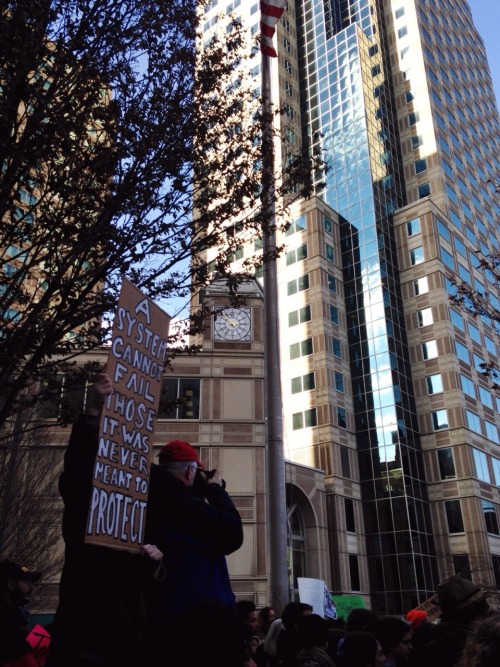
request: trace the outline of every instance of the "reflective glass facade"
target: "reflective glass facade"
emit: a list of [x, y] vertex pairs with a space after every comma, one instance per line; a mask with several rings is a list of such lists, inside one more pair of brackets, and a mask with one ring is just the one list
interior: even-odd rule
[[[322, 0], [305, 0], [300, 24], [304, 26], [301, 55], [303, 118], [307, 119], [310, 137], [319, 136], [327, 162], [326, 187], [322, 195], [327, 203], [342, 216], [341, 229], [342, 260], [356, 433], [361, 479], [372, 606], [382, 612], [397, 613], [428, 598], [436, 590], [434, 552], [408, 354], [392, 221], [393, 212], [406, 204], [393, 92], [386, 60], [383, 22], [378, 20], [375, 3], [368, 1], [328, 3]], [[328, 15], [336, 18], [328, 25]]]
[[[448, 300], [457, 291], [453, 281], [466, 281], [500, 310], [500, 294], [491, 273], [477, 258], [500, 252], [500, 205], [495, 188], [500, 170], [500, 126], [486, 55], [465, 0], [289, 0], [276, 36], [278, 58], [273, 61], [273, 99], [283, 109], [281, 159], [285, 165], [294, 147], [316, 146], [322, 149], [328, 172], [314, 175], [318, 198], [298, 203], [288, 234], [282, 236], [286, 249], [279, 263], [283, 385], [287, 460], [325, 471], [330, 562], [325, 564], [325, 579], [334, 593], [362, 592], [369, 606], [382, 613], [401, 614], [433, 595], [439, 582], [456, 573], [472, 573], [476, 582], [497, 585], [500, 546], [489, 538], [500, 524], [500, 502], [493, 501], [500, 487], [500, 400], [481, 371], [483, 363], [496, 363], [500, 355], [497, 335], [500, 325], [483, 317], [472, 317]], [[250, 4], [249, 27], [256, 34], [258, 4]]]

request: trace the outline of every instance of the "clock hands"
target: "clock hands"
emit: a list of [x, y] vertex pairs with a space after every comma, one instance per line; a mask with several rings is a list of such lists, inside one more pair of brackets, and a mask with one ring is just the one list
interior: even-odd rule
[[236, 320], [232, 319], [227, 316], [223, 314], [222, 316], [227, 322], [229, 326], [233, 327], [237, 327], [239, 324], [240, 323]]

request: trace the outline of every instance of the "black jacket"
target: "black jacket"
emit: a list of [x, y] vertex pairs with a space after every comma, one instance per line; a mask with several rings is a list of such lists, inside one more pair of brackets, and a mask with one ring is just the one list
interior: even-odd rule
[[141, 636], [144, 628], [144, 611], [142, 591], [146, 571], [154, 566], [143, 557], [132, 553], [84, 543], [85, 530], [91, 494], [93, 469], [98, 445], [99, 418], [82, 415], [73, 428], [64, 461], [64, 469], [59, 482], [59, 489], [64, 501], [63, 534], [65, 545], [65, 561], [60, 584], [59, 604], [52, 632], [53, 636], [47, 667], [67, 667], [76, 663], [76, 656], [95, 656], [111, 667], [137, 667]]
[[163, 552], [166, 577], [154, 590], [150, 600], [152, 612], [157, 620], [165, 619], [204, 600], [216, 601], [234, 607], [235, 600], [230, 583], [225, 556], [237, 550], [243, 542], [242, 522], [240, 516], [227, 492], [215, 483], [207, 485], [204, 492], [206, 500], [169, 473], [164, 466], [152, 466], [146, 523], [146, 540], [157, 545]]

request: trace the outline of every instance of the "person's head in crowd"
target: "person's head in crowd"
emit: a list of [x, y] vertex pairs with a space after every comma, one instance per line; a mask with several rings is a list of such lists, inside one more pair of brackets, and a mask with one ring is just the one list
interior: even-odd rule
[[197, 468], [203, 468], [196, 451], [188, 442], [178, 440], [174, 440], [164, 445], [160, 451], [158, 457], [160, 466], [165, 466], [171, 474], [182, 481], [187, 486], [192, 487], [195, 482]]
[[351, 609], [348, 615], [346, 626], [346, 631], [349, 633], [355, 631], [365, 631], [368, 625], [369, 625], [378, 619], [378, 615], [374, 610], [359, 607]]
[[303, 648], [309, 649], [315, 647], [325, 648], [328, 640], [328, 626], [325, 620], [320, 616], [316, 614], [308, 614], [300, 618], [297, 625], [297, 630], [300, 643]]
[[477, 621], [468, 635], [466, 641], [464, 648], [457, 664], [457, 667], [498, 667], [500, 664], [500, 613], [496, 613]]
[[479, 586], [459, 575], [456, 575], [439, 584], [437, 591], [438, 603], [441, 609], [442, 615], [442, 620], [457, 621], [468, 624], [478, 618], [485, 617], [489, 610], [487, 598], [487, 592]]
[[411, 609], [406, 615], [406, 620], [411, 626], [414, 632], [424, 624], [429, 622], [428, 619], [428, 615], [426, 611], [415, 609]]
[[271, 606], [267, 606], [258, 611], [258, 615], [261, 627], [261, 632], [266, 635], [270, 627], [273, 622], [277, 617], [275, 609]]
[[367, 631], [372, 633], [377, 638], [388, 661], [397, 667], [402, 667], [408, 663], [412, 647], [412, 634], [411, 625], [398, 617], [388, 616], [379, 619], [367, 627]]
[[7, 559], [0, 562], [0, 597], [14, 608], [22, 607], [28, 604], [34, 589], [34, 585], [41, 577], [41, 572], [32, 571], [25, 567]]
[[379, 642], [374, 635], [363, 631], [354, 631], [347, 634], [339, 643], [335, 663], [337, 667], [383, 667], [386, 661], [386, 657]]
[[281, 616], [285, 630], [292, 630], [296, 629], [300, 618], [306, 615], [312, 614], [312, 606], [308, 604], [299, 602], [290, 602], [285, 607]]
[[241, 600], [236, 603], [237, 612], [242, 622], [247, 637], [251, 637], [258, 634], [260, 630], [260, 623], [255, 603], [250, 600]]

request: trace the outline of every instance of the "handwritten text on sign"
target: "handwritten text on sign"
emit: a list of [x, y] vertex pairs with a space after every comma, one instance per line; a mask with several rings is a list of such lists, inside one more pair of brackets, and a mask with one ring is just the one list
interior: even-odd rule
[[112, 342], [107, 371], [113, 382], [114, 390], [108, 397], [102, 414], [98, 449], [94, 470], [93, 487], [88, 518], [86, 542], [135, 551], [139, 550], [143, 537], [152, 451], [151, 438], [154, 430], [163, 376], [164, 357], [166, 352], [169, 317], [130, 283], [124, 281], [113, 329]]

